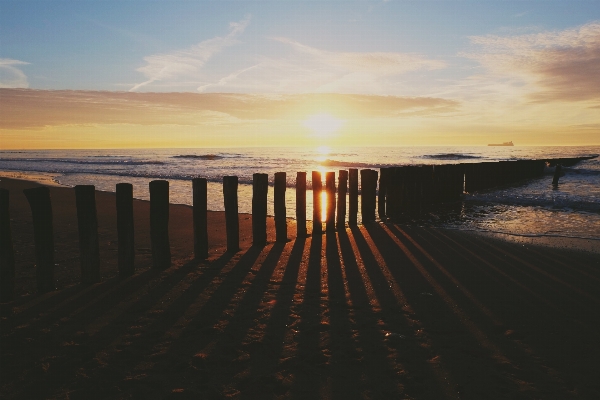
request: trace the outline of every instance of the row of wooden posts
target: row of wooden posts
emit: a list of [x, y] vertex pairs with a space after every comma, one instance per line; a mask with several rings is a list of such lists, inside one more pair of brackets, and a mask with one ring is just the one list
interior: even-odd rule
[[[541, 175], [546, 162], [537, 160], [508, 162], [467, 164], [409, 166], [381, 168], [380, 172], [370, 169], [360, 170], [361, 184], [361, 213], [363, 222], [375, 221], [376, 207], [380, 220], [398, 220], [404, 212], [415, 212], [428, 205], [459, 200], [464, 188], [472, 191]], [[34, 232], [37, 288], [41, 293], [54, 289], [54, 241], [50, 192], [46, 186], [23, 190], [32, 210]], [[100, 263], [95, 196], [95, 187], [91, 185], [77, 185], [75, 189], [79, 236], [82, 283], [94, 283], [100, 281]], [[346, 228], [346, 197], [348, 193], [348, 226], [357, 226], [359, 187], [358, 183], [359, 169], [339, 170], [336, 191], [335, 172], [325, 172], [325, 189], [327, 196], [325, 225], [328, 232]], [[169, 182], [164, 180], [150, 181], [150, 225], [152, 264], [155, 269], [166, 269], [172, 264], [168, 231], [169, 209]], [[118, 268], [120, 276], [131, 276], [134, 272], [134, 258], [133, 186], [127, 183], [118, 183], [116, 187], [116, 197], [118, 244]], [[14, 295], [15, 262], [9, 223], [8, 200], [9, 194], [6, 189], [0, 189], [0, 296], [2, 301], [9, 301]], [[208, 257], [207, 196], [207, 178], [196, 178], [192, 180], [193, 208], [194, 256], [201, 259]], [[253, 244], [264, 246], [267, 242], [267, 214], [268, 174], [253, 174], [252, 221]], [[224, 176], [223, 183], [227, 244], [227, 251], [239, 251], [238, 176]], [[274, 177], [274, 212], [276, 241], [287, 241], [287, 217], [285, 201], [286, 172], [277, 172]], [[297, 237], [307, 236], [306, 199], [306, 172], [298, 172], [296, 178], [296, 207]], [[322, 234], [321, 202], [322, 180], [320, 171], [312, 171], [313, 206], [312, 234]]]
[[[40, 293], [54, 290], [54, 242], [52, 208], [49, 187], [37, 187], [23, 190], [31, 208], [34, 232], [37, 289]], [[94, 185], [76, 185], [75, 190], [78, 225], [81, 272], [81, 283], [94, 283], [100, 281], [100, 261], [95, 191]], [[149, 183], [150, 199], [150, 227], [152, 262], [153, 268], [166, 269], [172, 264], [168, 231], [169, 211], [169, 181], [155, 180]], [[346, 189], [349, 176], [349, 225], [357, 225], [358, 203], [358, 169], [339, 172], [337, 218], [335, 198], [336, 188], [334, 172], [326, 173], [325, 189], [327, 193], [326, 216], [326, 230], [331, 231], [345, 226], [346, 202]], [[134, 246], [133, 185], [119, 182], [116, 186], [116, 198], [118, 245], [118, 267], [120, 276], [131, 276], [134, 272], [135, 250]], [[14, 298], [15, 275], [15, 261], [10, 226], [8, 189], [0, 189], [0, 301], [5, 302]], [[196, 178], [192, 180], [193, 208], [194, 257], [203, 259], [208, 257], [207, 196], [207, 178]], [[264, 246], [267, 242], [267, 220], [268, 174], [253, 174], [252, 222], [253, 244]], [[223, 189], [226, 225], [227, 251], [239, 251], [238, 176], [224, 176]], [[286, 172], [277, 172], [274, 181], [274, 216], [277, 241], [287, 241], [287, 219], [285, 202]], [[306, 211], [306, 172], [298, 172], [296, 179], [296, 203], [297, 237], [307, 236]], [[375, 194], [378, 172], [364, 169], [361, 173], [363, 182], [362, 214], [374, 220]], [[313, 234], [322, 234], [321, 207], [321, 173], [313, 170]], [[367, 194], [373, 197], [372, 201], [364, 198]], [[366, 186], [373, 190], [365, 191]], [[374, 210], [368, 211], [367, 206]]]

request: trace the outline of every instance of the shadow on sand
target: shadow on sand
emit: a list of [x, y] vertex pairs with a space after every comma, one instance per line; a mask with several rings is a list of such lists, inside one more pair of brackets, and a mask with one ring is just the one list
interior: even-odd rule
[[235, 254], [226, 253], [209, 263], [195, 260], [163, 272], [146, 271], [125, 279], [115, 278], [91, 286], [77, 285], [58, 291], [2, 305], [1, 376], [1, 398], [58, 398], [81, 399], [110, 398], [294, 399], [493, 398], [600, 398], [597, 329], [600, 318], [600, 263], [597, 255], [524, 247], [455, 232], [374, 223], [340, 232], [261, 247], [254, 246]]

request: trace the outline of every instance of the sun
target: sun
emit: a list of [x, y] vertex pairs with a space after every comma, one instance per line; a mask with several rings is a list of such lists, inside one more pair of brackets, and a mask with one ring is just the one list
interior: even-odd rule
[[325, 138], [329, 137], [343, 126], [345, 121], [336, 118], [329, 114], [322, 113], [320, 114], [311, 115], [308, 119], [303, 122], [303, 125], [307, 127], [312, 130], [314, 135], [320, 138]]

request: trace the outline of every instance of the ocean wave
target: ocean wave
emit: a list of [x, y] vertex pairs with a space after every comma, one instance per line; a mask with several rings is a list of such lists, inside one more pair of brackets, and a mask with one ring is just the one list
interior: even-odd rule
[[90, 161], [86, 160], [64, 159], [42, 158], [10, 158], [8, 159], [0, 159], [0, 162], [18, 162], [37, 163], [41, 162], [60, 163], [66, 164], [87, 165], [124, 165], [128, 166], [135, 165], [164, 165], [164, 162], [158, 161], [145, 161], [123, 160], [98, 161], [94, 160]]
[[439, 154], [430, 154], [421, 156], [421, 158], [429, 159], [444, 160], [450, 160], [471, 159], [479, 159], [483, 157], [479, 156], [476, 156], [467, 154], [457, 153], [443, 153]]
[[386, 166], [379, 164], [373, 164], [357, 162], [350, 162], [328, 159], [325, 160], [318, 163], [322, 166], [330, 167], [334, 166], [338, 167], [359, 168], [380, 168]]
[[205, 160], [217, 160], [222, 159], [225, 157], [218, 155], [213, 154], [199, 155], [195, 155], [191, 154], [189, 155], [176, 155], [171, 157], [174, 158], [194, 159]]

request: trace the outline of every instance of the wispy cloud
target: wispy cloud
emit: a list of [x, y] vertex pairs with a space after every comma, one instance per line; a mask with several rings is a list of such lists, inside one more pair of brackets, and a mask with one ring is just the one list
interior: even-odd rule
[[396, 75], [420, 69], [425, 69], [430, 70], [444, 68], [446, 63], [440, 61], [427, 59], [420, 55], [390, 52], [369, 52], [365, 53], [353, 52], [335, 52], [327, 51], [308, 46], [292, 40], [284, 38], [274, 38], [274, 40], [287, 44], [299, 52], [311, 58], [314, 62], [349, 72], [358, 72], [369, 73], [378, 76]]
[[399, 94], [393, 92], [391, 83], [400, 75], [415, 71], [441, 69], [447, 65], [442, 61], [429, 59], [421, 55], [392, 52], [337, 52], [320, 49], [286, 38], [276, 37], [271, 39], [274, 44], [281, 46], [274, 55], [258, 55], [259, 62], [253, 66], [227, 76], [217, 82], [200, 86], [199, 91], [211, 91], [215, 87], [232, 92], [259, 93], [326, 93]]
[[592, 22], [576, 28], [559, 31], [502, 37], [493, 35], [470, 37], [472, 43], [480, 48], [479, 51], [469, 53], [464, 55], [480, 62], [491, 74], [503, 79], [517, 79], [526, 87], [527, 97], [531, 100], [543, 102], [552, 101], [575, 101], [600, 99], [600, 37], [600, 22]]
[[0, 129], [25, 129], [77, 124], [185, 125], [189, 126], [226, 123], [240, 123], [264, 120], [280, 120], [285, 121], [305, 119], [308, 115], [326, 112], [348, 119], [357, 118], [400, 118], [418, 115], [440, 115], [455, 111], [460, 106], [457, 102], [440, 98], [331, 94], [305, 94], [263, 95], [216, 93], [173, 93], [89, 91], [10, 89], [0, 89]]
[[144, 58], [146, 65], [137, 69], [140, 72], [146, 76], [147, 80], [133, 86], [129, 91], [134, 91], [158, 81], [165, 82], [173, 81], [185, 77], [194, 76], [212, 56], [224, 49], [237, 43], [236, 36], [243, 32], [250, 22], [250, 15], [239, 22], [234, 22], [230, 23], [229, 34], [223, 37], [216, 37], [205, 40], [189, 48], [167, 53], [153, 55]]
[[27, 62], [11, 59], [0, 59], [0, 88], [25, 88], [30, 87], [27, 78], [24, 72], [20, 70], [17, 66], [26, 65], [30, 64]]

